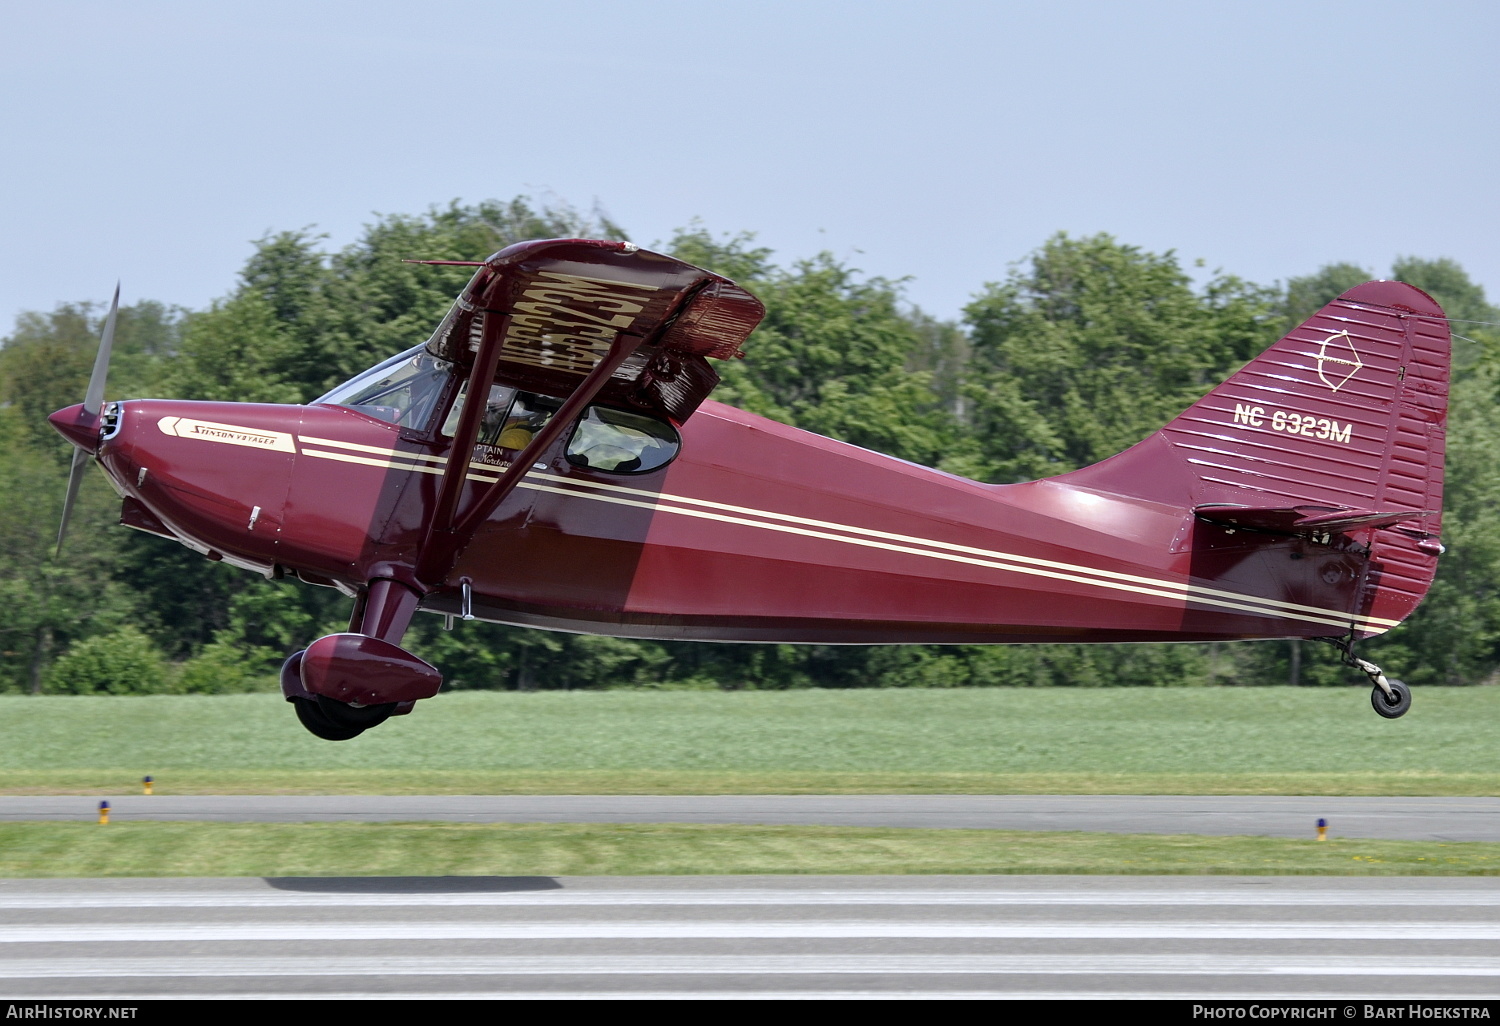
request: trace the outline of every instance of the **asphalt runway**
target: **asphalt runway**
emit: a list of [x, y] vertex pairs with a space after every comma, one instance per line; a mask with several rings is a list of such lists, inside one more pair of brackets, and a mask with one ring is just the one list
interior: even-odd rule
[[594, 998], [733, 997], [951, 997], [1408, 1000], [1481, 1001], [1500, 991], [1500, 880], [1481, 878], [1069, 877], [902, 877], [104, 879], [0, 881], [0, 995], [10, 999], [130, 1000], [176, 997], [571, 997]]
[[[1442, 841], [1500, 841], [1500, 798], [1209, 796], [766, 795], [693, 796], [569, 795], [557, 796], [126, 796], [110, 796], [112, 822], [172, 820], [291, 822], [334, 820], [604, 823], [801, 824], [889, 827], [1312, 837], [1319, 817], [1329, 822], [1329, 836]], [[0, 797], [0, 820], [81, 820], [95, 818], [99, 799], [74, 796]]]

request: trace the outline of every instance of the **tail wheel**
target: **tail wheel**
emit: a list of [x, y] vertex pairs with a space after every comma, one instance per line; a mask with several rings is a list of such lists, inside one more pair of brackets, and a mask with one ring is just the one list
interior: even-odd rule
[[301, 724], [311, 733], [324, 740], [339, 741], [352, 739], [363, 732], [363, 727], [352, 728], [340, 725], [325, 715], [317, 702], [304, 699], [293, 699], [291, 703]]
[[1393, 719], [1401, 717], [1410, 709], [1412, 697], [1409, 687], [1398, 679], [1386, 678], [1391, 691], [1390, 696], [1378, 685], [1372, 689], [1371, 702], [1376, 712], [1384, 718]]

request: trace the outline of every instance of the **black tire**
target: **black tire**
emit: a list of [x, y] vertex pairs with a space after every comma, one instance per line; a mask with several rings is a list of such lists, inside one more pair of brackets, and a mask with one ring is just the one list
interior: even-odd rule
[[347, 728], [339, 725], [324, 715], [317, 703], [304, 699], [293, 699], [291, 703], [301, 724], [311, 733], [324, 740], [339, 741], [352, 739], [363, 732], [363, 728]]
[[1410, 709], [1412, 698], [1410, 688], [1398, 679], [1386, 678], [1393, 694], [1390, 698], [1378, 685], [1373, 688], [1371, 697], [1372, 705], [1376, 712], [1384, 718], [1393, 719], [1401, 717]]
[[324, 695], [315, 695], [318, 711], [329, 721], [337, 727], [359, 731], [365, 730], [383, 723], [395, 711], [396, 703], [390, 703], [359, 707], [355, 707]]
[[306, 649], [293, 652], [283, 663], [279, 673], [282, 692], [290, 701], [296, 694], [305, 694], [300, 678], [300, 666]]

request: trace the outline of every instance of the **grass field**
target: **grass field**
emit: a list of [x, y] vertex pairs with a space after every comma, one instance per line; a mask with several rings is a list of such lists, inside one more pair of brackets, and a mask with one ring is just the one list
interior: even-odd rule
[[1253, 837], [1211, 837], [825, 827], [564, 824], [358, 823], [156, 823], [96, 825], [85, 823], [0, 823], [0, 877], [176, 876], [486, 876], [776, 874], [1037, 874], [1500, 875], [1500, 844], [1341, 840], [1325, 842]]
[[1500, 795], [1500, 687], [1420, 690], [1411, 713], [1397, 722], [1382, 720], [1369, 708], [1368, 689], [1270, 689], [1018, 689], [749, 692], [447, 693], [349, 743], [322, 742], [303, 731], [278, 695], [0, 698], [0, 793], [118, 793], [134, 790], [142, 774], [154, 775], [158, 793], [1218, 793]]
[[[1422, 690], [1407, 718], [1383, 721], [1369, 707], [1367, 689], [1199, 689], [714, 692], [448, 693], [351, 742], [325, 743], [304, 733], [279, 695], [0, 698], [0, 793], [116, 794], [137, 790], [143, 774], [155, 776], [157, 793], [862, 793], [1500, 794], [1500, 688]], [[1500, 873], [1500, 845], [982, 831], [740, 826], [375, 823], [80, 823], [0, 823], [0, 876], [493, 875], [777, 873], [1165, 873], [1486, 875]]]

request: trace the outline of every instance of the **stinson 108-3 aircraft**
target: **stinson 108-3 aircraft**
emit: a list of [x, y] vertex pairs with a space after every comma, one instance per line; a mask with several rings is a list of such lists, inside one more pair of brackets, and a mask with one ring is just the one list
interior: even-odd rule
[[304, 406], [150, 399], [102, 402], [115, 311], [112, 307], [85, 402], [53, 414], [50, 421], [77, 448], [62, 529], [89, 456], [122, 497], [121, 522], [248, 570], [338, 589], [355, 599], [349, 631], [318, 638], [286, 660], [281, 684], [304, 726], [322, 739], [347, 740], [439, 692], [441, 671], [399, 646], [417, 610], [548, 629], [644, 638], [827, 644], [1115, 642], [1301, 638], [1327, 640], [1372, 681], [1375, 711], [1394, 718], [1409, 709], [1410, 690], [1355, 654], [1355, 642], [1398, 626], [1430, 588], [1438, 558], [1451, 337], [1441, 308], [1418, 288], [1373, 281], [1347, 291], [1146, 440], [1103, 462], [1057, 477], [1017, 484], [987, 485], [808, 433], [708, 400], [718, 380], [711, 361], [736, 357], [765, 310], [749, 292], [718, 275], [622, 241], [553, 240], [518, 243], [484, 260], [432, 336]]

